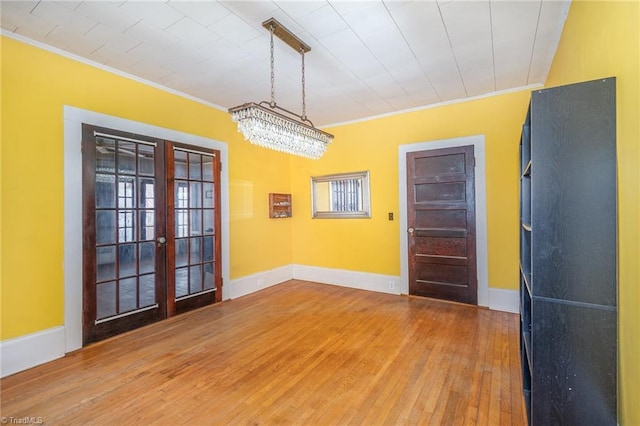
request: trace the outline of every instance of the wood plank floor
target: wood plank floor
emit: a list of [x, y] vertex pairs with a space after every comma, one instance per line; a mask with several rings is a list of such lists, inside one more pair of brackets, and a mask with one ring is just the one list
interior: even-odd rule
[[219, 424], [404, 425], [525, 425], [518, 355], [518, 319], [516, 315], [427, 299], [390, 295], [293, 280], [244, 297], [175, 317], [85, 348], [56, 361], [1, 379], [1, 416], [42, 418], [46, 424], [80, 425], [97, 424]]

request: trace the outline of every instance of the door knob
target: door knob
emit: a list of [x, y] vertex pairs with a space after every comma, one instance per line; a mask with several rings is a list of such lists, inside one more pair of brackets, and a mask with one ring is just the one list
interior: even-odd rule
[[157, 238], [157, 243], [160, 245], [162, 245], [166, 243], [166, 238], [161, 236]]
[[414, 235], [413, 234], [415, 230], [413, 227], [409, 227], [411, 228], [408, 228], [408, 232], [410, 235]]

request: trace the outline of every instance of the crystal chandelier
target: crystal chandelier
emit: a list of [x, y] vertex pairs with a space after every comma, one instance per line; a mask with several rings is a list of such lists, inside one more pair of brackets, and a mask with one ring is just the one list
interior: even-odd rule
[[[306, 117], [305, 76], [304, 55], [311, 49], [272, 17], [261, 25], [270, 30], [271, 102], [264, 101], [257, 103], [251, 102], [228, 109], [233, 121], [238, 123], [238, 131], [242, 133], [245, 139], [256, 145], [291, 154], [313, 159], [317, 159], [321, 157], [334, 136], [314, 127], [313, 123]], [[300, 52], [302, 60], [302, 116], [278, 106], [275, 101], [274, 78], [274, 34], [295, 50]]]

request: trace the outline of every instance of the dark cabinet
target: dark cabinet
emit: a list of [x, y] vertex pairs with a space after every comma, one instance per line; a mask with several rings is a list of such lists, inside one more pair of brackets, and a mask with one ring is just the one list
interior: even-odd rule
[[617, 274], [615, 77], [534, 91], [521, 136], [520, 155], [520, 273], [521, 351], [524, 395], [530, 425], [617, 425]]

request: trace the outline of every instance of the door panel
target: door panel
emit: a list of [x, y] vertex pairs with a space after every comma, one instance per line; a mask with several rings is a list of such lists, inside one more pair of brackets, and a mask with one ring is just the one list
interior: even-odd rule
[[216, 302], [221, 300], [220, 223], [220, 204], [219, 200], [220, 182], [220, 155], [216, 150], [195, 149], [186, 145], [173, 142], [166, 146], [167, 163], [168, 215], [169, 228], [167, 230], [169, 257], [168, 284], [168, 303], [169, 315], [175, 314]]
[[[448, 208], [450, 209], [442, 209], [442, 206], [436, 206], [438, 207], [429, 209], [428, 206], [418, 205], [415, 212], [415, 219], [414, 228], [421, 230], [428, 231], [436, 229], [439, 230], [451, 229], [460, 230], [466, 230], [467, 226], [467, 211], [463, 209]], [[417, 208], [421, 208], [421, 210], [417, 210]]]
[[425, 255], [467, 257], [466, 242], [466, 238], [444, 237], [434, 237], [424, 236], [426, 237], [416, 238], [415, 247], [416, 252]]
[[408, 153], [407, 158], [408, 199], [409, 287], [410, 294], [444, 299], [473, 304], [477, 304], [477, 287], [475, 245], [475, 199], [473, 146], [469, 146]]
[[463, 153], [429, 156], [427, 155], [413, 155], [414, 176], [417, 178], [422, 178], [439, 177], [450, 174], [461, 174], [465, 173], [465, 157]]
[[83, 339], [85, 344], [106, 338], [157, 320], [166, 317], [165, 264], [165, 246], [156, 243], [157, 232], [164, 229], [164, 207], [154, 200], [164, 198], [163, 185], [158, 185], [164, 178], [164, 147], [162, 141], [83, 124], [83, 278], [84, 282]]
[[448, 202], [465, 201], [465, 182], [448, 182], [446, 183], [428, 183], [416, 184], [415, 189], [416, 203], [433, 202]]

